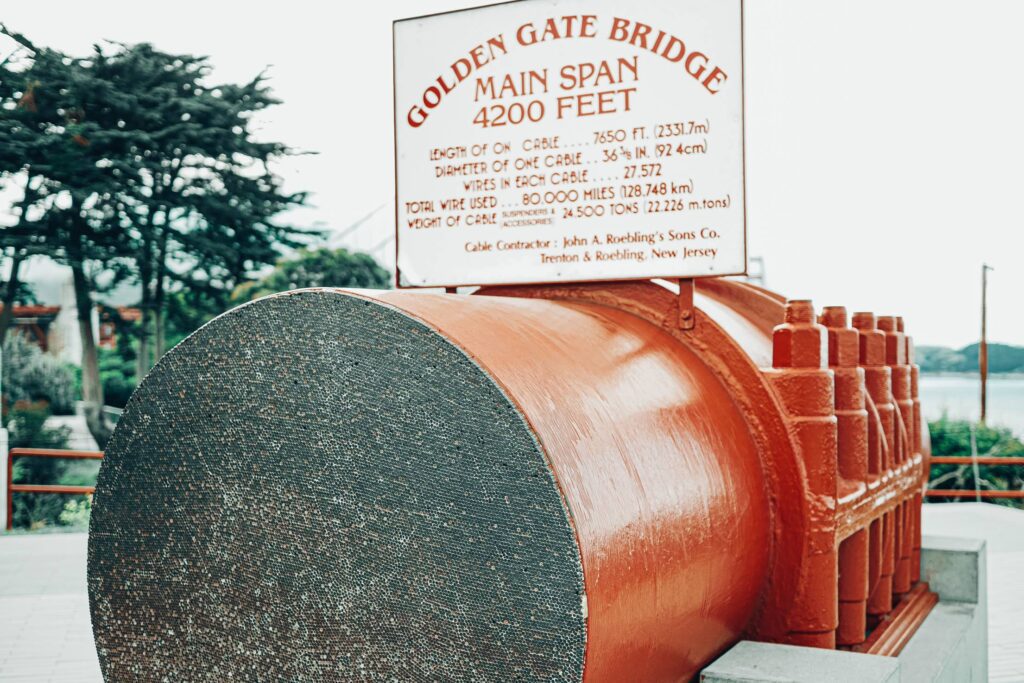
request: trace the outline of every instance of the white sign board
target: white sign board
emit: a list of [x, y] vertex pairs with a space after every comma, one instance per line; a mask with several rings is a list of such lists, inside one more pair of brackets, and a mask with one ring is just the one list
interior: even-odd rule
[[691, 277], [745, 273], [746, 267], [743, 144], [742, 0], [527, 0], [400, 21], [394, 24], [398, 285], [414, 287]]

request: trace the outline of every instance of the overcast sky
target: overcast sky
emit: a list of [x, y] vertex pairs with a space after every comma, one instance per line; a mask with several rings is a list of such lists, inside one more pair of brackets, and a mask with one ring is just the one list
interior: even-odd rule
[[[902, 314], [917, 343], [958, 346], [976, 341], [979, 329], [980, 266], [990, 263], [989, 340], [1024, 345], [1024, 270], [1021, 266], [1024, 135], [1024, 44], [1018, 33], [1024, 22], [1024, 2], [1012, 0], [974, 2], [923, 0], [748, 0], [746, 8], [747, 186], [750, 255], [764, 258], [768, 285], [786, 296], [885, 314]], [[81, 54], [95, 41], [150, 42], [163, 50], [210, 55], [217, 80], [242, 81], [270, 65], [271, 85], [283, 102], [260, 122], [261, 136], [320, 154], [289, 159], [280, 169], [292, 189], [310, 189], [314, 206], [296, 213], [294, 221], [342, 229], [384, 205], [352, 238], [354, 247], [368, 250], [385, 243], [393, 229], [391, 26], [392, 19], [480, 4], [455, 0], [401, 0], [359, 3], [181, 0], [157, 3], [124, 1], [5, 3], [0, 20], [38, 43]], [[36, 277], [48, 272], [44, 265], [32, 264]], [[391, 248], [380, 251], [392, 266]]]

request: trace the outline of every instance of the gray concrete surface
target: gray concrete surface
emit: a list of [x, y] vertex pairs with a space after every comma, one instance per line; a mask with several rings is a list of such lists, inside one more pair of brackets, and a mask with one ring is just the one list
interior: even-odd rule
[[900, 683], [900, 666], [895, 658], [775, 644], [741, 641], [701, 673], [700, 683]]
[[[0, 681], [16, 683], [37, 682], [98, 683], [102, 680], [92, 643], [85, 581], [86, 539], [85, 534], [0, 535]], [[1020, 622], [1024, 609], [1024, 512], [986, 504], [967, 503], [924, 506], [924, 532], [931, 535], [985, 538], [987, 546], [987, 568], [989, 603], [989, 680], [995, 683], [1024, 683], [1024, 629]]]
[[100, 683], [102, 679], [92, 639], [86, 585], [85, 567], [87, 536], [83, 534], [0, 535], [0, 680], [4, 683]]
[[923, 532], [927, 535], [985, 538], [987, 554], [989, 682], [994, 683], [1024, 683], [1024, 626], [1021, 622], [1024, 611], [1024, 511], [985, 503], [925, 504], [923, 511]]
[[702, 672], [701, 683], [810, 683], [820, 681], [836, 683], [984, 683], [987, 679], [987, 642], [985, 541], [951, 537], [925, 537], [922, 549], [922, 575], [941, 599], [897, 658], [744, 641], [735, 646]]
[[922, 546], [921, 574], [940, 600], [899, 656], [902, 683], [983, 683], [988, 680], [988, 642], [986, 544], [985, 540], [939, 536], [924, 536]]
[[54, 415], [47, 418], [46, 426], [50, 428], [66, 428], [68, 432], [68, 443], [67, 448], [73, 450], [99, 450], [97, 443], [88, 428], [84, 414], [74, 414], [76, 415], [60, 416]]

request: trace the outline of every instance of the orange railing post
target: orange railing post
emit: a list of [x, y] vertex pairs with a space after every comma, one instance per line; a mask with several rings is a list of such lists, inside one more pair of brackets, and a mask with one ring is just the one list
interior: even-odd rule
[[983, 490], [977, 491], [969, 489], [929, 489], [926, 494], [929, 497], [971, 498], [979, 497], [981, 498], [1004, 499], [1024, 499], [1024, 490]]
[[[941, 465], [967, 465], [972, 464], [1010, 466], [1024, 466], [1024, 457], [1000, 456], [933, 456], [930, 461], [930, 466]], [[982, 490], [978, 491], [963, 489], [928, 489], [925, 495], [929, 497], [970, 498], [1011, 499], [1024, 499], [1024, 490]]]
[[102, 451], [88, 451], [53, 449], [21, 448], [13, 448], [8, 451], [7, 458], [6, 500], [7, 504], [5, 529], [9, 531], [13, 528], [13, 493], [82, 494], [92, 495], [96, 487], [90, 486], [39, 485], [33, 484], [13, 484], [13, 463], [15, 457], [41, 457], [67, 459], [103, 459], [104, 455]]

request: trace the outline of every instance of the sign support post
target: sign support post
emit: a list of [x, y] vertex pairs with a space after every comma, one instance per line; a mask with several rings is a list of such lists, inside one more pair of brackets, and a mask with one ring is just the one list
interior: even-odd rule
[[683, 278], [678, 280], [679, 291], [678, 300], [678, 327], [682, 330], [693, 330], [695, 326], [694, 293], [694, 280], [691, 278]]

